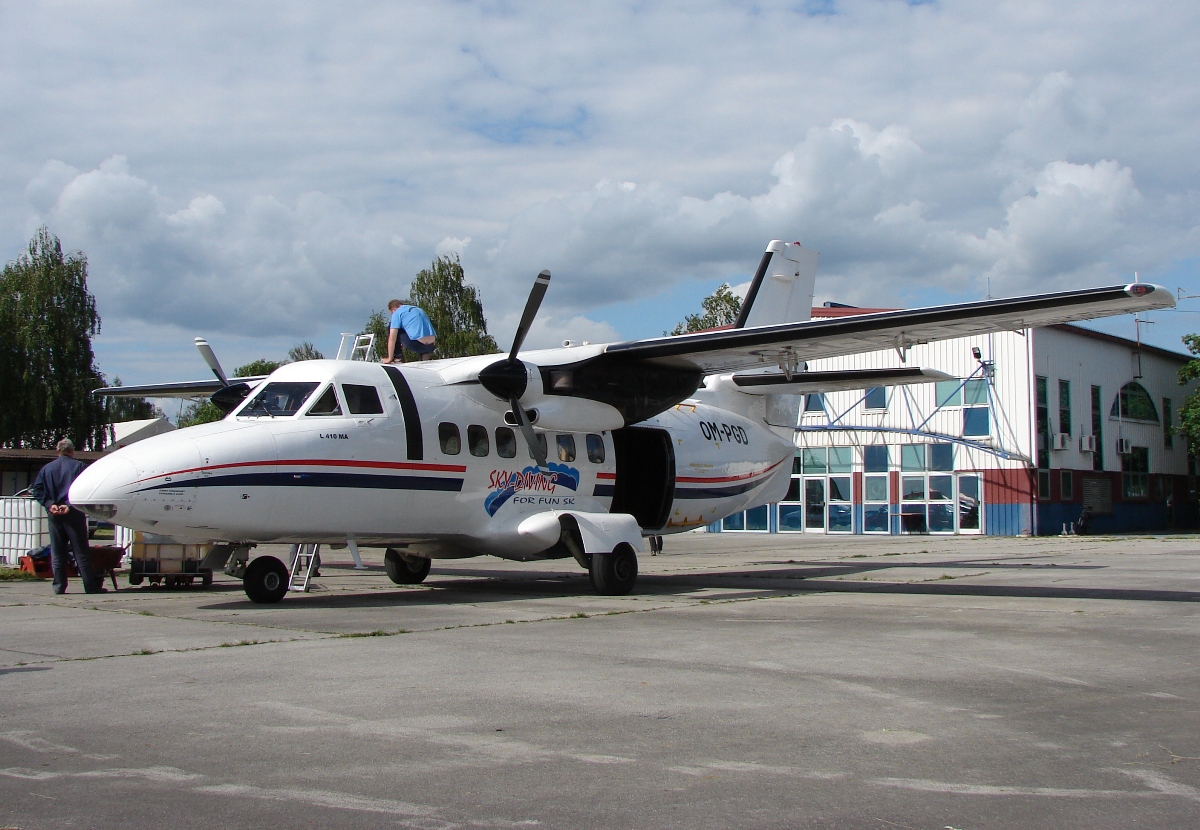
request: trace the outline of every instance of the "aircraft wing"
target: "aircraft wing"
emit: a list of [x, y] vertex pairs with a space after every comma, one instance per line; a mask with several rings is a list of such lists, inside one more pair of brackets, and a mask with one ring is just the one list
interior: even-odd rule
[[[139, 385], [106, 387], [95, 390], [94, 395], [107, 397], [196, 398], [208, 397], [225, 387], [219, 380], [213, 378], [208, 380], [171, 382]], [[246, 383], [252, 387], [267, 376], [231, 378], [234, 383]]]
[[604, 349], [605, 358], [699, 369], [707, 375], [775, 365], [797, 369], [806, 361], [893, 348], [904, 354], [909, 346], [953, 338], [1052, 325], [1112, 315], [1175, 307], [1174, 298], [1166, 288], [1149, 284], [1137, 284], [1036, 295], [790, 323], [746, 329], [732, 329], [609, 344]]

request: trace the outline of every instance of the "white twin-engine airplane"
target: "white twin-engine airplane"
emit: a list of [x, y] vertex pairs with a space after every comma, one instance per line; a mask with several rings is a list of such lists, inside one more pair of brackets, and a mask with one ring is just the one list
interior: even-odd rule
[[917, 368], [825, 372], [805, 371], [808, 360], [892, 348], [905, 357], [909, 346], [937, 340], [1171, 307], [1174, 298], [1160, 286], [1138, 284], [817, 320], [809, 320], [818, 254], [795, 243], [770, 242], [733, 328], [671, 337], [520, 352], [551, 278], [545, 270], [536, 279], [507, 358], [493, 355], [393, 365], [345, 359], [293, 362], [263, 378], [229, 382], [205, 341], [196, 340], [218, 381], [108, 388], [101, 394], [193, 396], [207, 394], [228, 413], [224, 420], [146, 439], [94, 462], [70, 488], [71, 502], [95, 517], [186, 542], [215, 543], [201, 566], [243, 576], [245, 591], [256, 602], [278, 602], [289, 589], [289, 568], [274, 556], [248, 557], [256, 543], [330, 544], [386, 547], [386, 572], [397, 584], [422, 582], [433, 559], [488, 555], [523, 561], [572, 557], [587, 570], [598, 593], [616, 595], [631, 591], [644, 538], [696, 529], [733, 513], [783, 498], [789, 486], [799, 394], [933, 381], [949, 376]]

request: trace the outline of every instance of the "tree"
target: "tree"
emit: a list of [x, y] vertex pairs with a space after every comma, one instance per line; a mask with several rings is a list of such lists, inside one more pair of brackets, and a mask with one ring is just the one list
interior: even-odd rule
[[262, 357], [247, 364], [237, 367], [234, 371], [234, 376], [241, 378], [268, 375], [289, 361], [273, 361]]
[[310, 360], [319, 360], [324, 359], [324, 355], [310, 342], [304, 341], [289, 350], [288, 355], [287, 363], [300, 362]]
[[220, 410], [211, 400], [206, 399], [202, 401], [194, 401], [188, 404], [182, 411], [177, 420], [177, 427], [181, 429], [187, 427], [219, 421], [223, 419], [227, 413]]
[[672, 331], [663, 333], [673, 336], [730, 325], [735, 323], [743, 301], [734, 294], [727, 283], [723, 283], [717, 290], [702, 301], [703, 314], [691, 314], [686, 316], [684, 321], [677, 325]]
[[79, 448], [102, 449], [108, 433], [105, 407], [91, 392], [105, 384], [93, 357], [92, 340], [102, 325], [87, 285], [87, 259], [80, 251], [64, 256], [59, 239], [42, 226], [29, 243], [28, 250], [0, 271], [0, 402], [0, 446], [50, 448], [59, 437], [69, 437]]
[[[419, 272], [411, 283], [409, 302], [421, 308], [428, 314], [437, 336], [437, 357], [456, 357], [494, 353], [499, 350], [494, 339], [487, 331], [487, 325], [476, 287], [464, 283], [464, 273], [457, 254], [451, 254], [435, 258], [430, 267]], [[382, 344], [377, 340], [376, 350], [386, 355], [386, 333]]]
[[359, 334], [374, 334], [374, 348], [377, 355], [386, 356], [387, 343], [389, 324], [389, 314], [383, 310], [378, 310], [371, 313], [363, 329]]
[[[105, 400], [105, 408], [107, 423], [113, 424], [127, 421], [142, 420], [161, 417], [163, 413], [145, 398], [110, 397]], [[120, 377], [116, 377], [111, 385], [119, 388], [122, 384]]]
[[[1196, 390], [1186, 397], [1178, 413], [1178, 424], [1174, 430], [1186, 439], [1189, 453], [1200, 456], [1200, 390]], [[1197, 356], [1180, 368], [1178, 376], [1179, 385], [1183, 385], [1200, 377], [1200, 335], [1190, 334], [1182, 338], [1184, 344], [1190, 353]]]

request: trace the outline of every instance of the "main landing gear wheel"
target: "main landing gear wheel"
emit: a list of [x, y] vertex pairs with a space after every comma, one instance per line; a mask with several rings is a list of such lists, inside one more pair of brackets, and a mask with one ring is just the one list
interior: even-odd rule
[[389, 547], [385, 553], [384, 559], [385, 571], [392, 582], [399, 585], [408, 584], [419, 584], [428, 576], [431, 566], [431, 560], [427, 558], [415, 558], [405, 559], [399, 552]]
[[287, 594], [289, 582], [289, 571], [282, 561], [272, 556], [262, 556], [250, 562], [243, 579], [244, 590], [251, 601], [258, 603], [277, 603]]
[[593, 554], [590, 558], [590, 576], [594, 588], [600, 595], [616, 596], [628, 594], [634, 586], [637, 575], [637, 564], [636, 553], [628, 543], [622, 543], [616, 547], [611, 554]]

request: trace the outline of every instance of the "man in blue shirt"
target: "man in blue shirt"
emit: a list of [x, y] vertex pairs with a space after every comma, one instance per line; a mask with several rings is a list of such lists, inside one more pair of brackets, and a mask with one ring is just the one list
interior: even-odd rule
[[399, 339], [401, 347], [417, 353], [421, 360], [430, 360], [436, 345], [436, 335], [428, 315], [419, 307], [406, 304], [396, 298], [388, 302], [388, 309], [391, 314], [389, 329], [387, 355], [382, 362], [386, 364], [396, 361], [397, 340]]
[[58, 457], [40, 470], [31, 488], [31, 495], [49, 511], [49, 525], [53, 574], [52, 584], [55, 594], [65, 594], [67, 586], [67, 572], [66, 551], [68, 545], [73, 549], [76, 563], [86, 593], [99, 593], [108, 591], [92, 572], [88, 544], [87, 520], [84, 514], [69, 504], [68, 494], [71, 485], [86, 466], [74, 458], [74, 444], [64, 437], [56, 446]]

